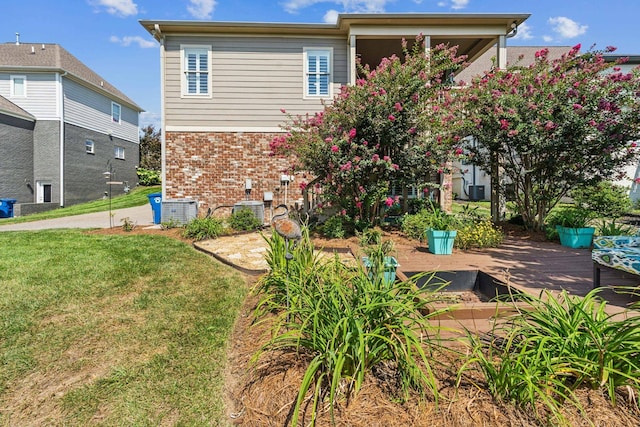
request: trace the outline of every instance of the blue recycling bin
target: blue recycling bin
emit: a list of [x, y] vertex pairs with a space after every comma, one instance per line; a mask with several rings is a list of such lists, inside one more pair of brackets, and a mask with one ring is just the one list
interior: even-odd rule
[[11, 218], [14, 216], [14, 212], [13, 205], [18, 201], [15, 199], [5, 198], [1, 198], [3, 199], [0, 199], [0, 218]]
[[153, 220], [154, 224], [161, 224], [161, 211], [162, 193], [152, 193], [147, 195], [153, 212]]

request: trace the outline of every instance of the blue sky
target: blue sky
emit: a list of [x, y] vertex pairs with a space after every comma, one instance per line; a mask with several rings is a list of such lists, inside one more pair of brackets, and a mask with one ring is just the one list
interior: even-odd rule
[[640, 39], [637, 35], [637, 18], [640, 14], [640, 2], [636, 0], [582, 1], [572, 0], [275, 0], [29, 0], [12, 1], [4, 0], [0, 17], [0, 42], [15, 42], [18, 32], [22, 43], [58, 43], [145, 109], [140, 120], [140, 125], [153, 124], [159, 128], [160, 103], [159, 56], [158, 45], [142, 27], [137, 20], [209, 20], [265, 22], [335, 22], [338, 13], [351, 12], [364, 13], [397, 12], [478, 13], [530, 13], [531, 17], [519, 28], [518, 37], [509, 40], [509, 45], [574, 45], [580, 42], [585, 50], [594, 44], [601, 50], [610, 45], [617, 47], [620, 54], [640, 54]]

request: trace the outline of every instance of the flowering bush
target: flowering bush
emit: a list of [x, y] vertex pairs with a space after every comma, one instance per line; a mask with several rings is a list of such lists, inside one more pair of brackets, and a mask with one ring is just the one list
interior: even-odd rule
[[579, 53], [581, 45], [577, 45], [559, 59], [550, 61], [547, 48], [537, 52], [535, 62], [527, 67], [516, 64], [505, 69], [493, 71], [475, 80], [467, 91], [465, 104], [469, 115], [469, 126], [466, 133], [477, 139], [478, 145], [469, 144], [470, 157], [474, 163], [488, 171], [499, 161], [506, 180], [492, 175], [493, 180], [503, 183], [513, 183], [516, 190], [514, 203], [525, 224], [534, 229], [541, 229], [549, 212], [570, 189], [580, 184], [591, 184], [614, 177], [622, 167], [637, 160], [636, 140], [640, 139], [640, 71], [636, 69], [630, 73], [622, 73], [616, 64], [605, 62], [602, 52]]
[[504, 238], [504, 234], [501, 229], [496, 226], [488, 219], [484, 219], [479, 221], [462, 221], [457, 229], [457, 234], [455, 242], [455, 246], [460, 249], [492, 247], [496, 247], [501, 244]]
[[457, 98], [450, 95], [445, 76], [460, 67], [463, 59], [456, 56], [456, 50], [442, 45], [436, 47], [426, 55], [422, 38], [418, 37], [410, 52], [403, 41], [404, 61], [396, 56], [385, 58], [375, 70], [360, 66], [360, 77], [355, 85], [343, 87], [331, 104], [325, 106], [324, 111], [310, 117], [290, 117], [284, 128], [288, 134], [273, 139], [271, 147], [274, 154], [285, 155], [294, 154], [298, 162], [294, 167], [311, 173], [319, 179], [324, 195], [330, 197], [330, 202], [356, 221], [365, 220], [373, 225], [379, 216], [381, 203], [387, 201], [389, 183], [393, 181], [399, 186], [426, 186], [432, 174], [446, 172], [451, 159], [462, 154], [457, 134], [454, 130], [463, 124], [455, 113], [461, 110], [453, 106]]

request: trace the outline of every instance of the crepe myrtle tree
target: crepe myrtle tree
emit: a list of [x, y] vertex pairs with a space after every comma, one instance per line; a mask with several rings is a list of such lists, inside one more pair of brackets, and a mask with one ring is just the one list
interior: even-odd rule
[[[590, 50], [582, 55], [578, 44], [557, 60], [549, 60], [547, 48], [536, 52], [534, 63], [529, 66], [512, 65], [502, 70], [496, 70], [474, 80], [465, 92], [465, 103], [470, 125], [466, 133], [474, 137], [477, 144], [468, 144], [471, 162], [490, 172], [497, 158], [504, 177], [492, 176], [492, 180], [498, 180], [501, 194], [505, 194], [505, 182], [515, 185], [515, 207], [529, 228], [539, 230], [543, 228], [546, 215], [572, 188], [618, 177], [623, 167], [637, 161], [636, 142], [639, 138], [640, 104], [640, 71], [636, 69], [629, 73], [622, 73], [617, 63], [605, 62], [602, 51]], [[603, 52], [612, 52], [616, 48], [609, 47]]]
[[[425, 190], [438, 185], [429, 181], [435, 173], [448, 173], [452, 158], [462, 155], [457, 129], [463, 124], [454, 105], [458, 98], [452, 95], [447, 78], [463, 65], [464, 58], [456, 56], [456, 49], [440, 45], [426, 52], [423, 39], [420, 35], [409, 50], [406, 40], [402, 42], [403, 58], [394, 55], [385, 59], [373, 70], [359, 65], [359, 77], [355, 85], [344, 86], [331, 103], [325, 104], [323, 111], [311, 116], [289, 116], [283, 128], [287, 132], [272, 141], [271, 148], [274, 155], [294, 155], [296, 162], [291, 168], [308, 172], [315, 177], [324, 197], [343, 214], [354, 220], [374, 224], [378, 218], [380, 206], [385, 202], [390, 207], [395, 201], [388, 197], [391, 181], [400, 187], [414, 185]], [[308, 183], [302, 182], [303, 189]]]

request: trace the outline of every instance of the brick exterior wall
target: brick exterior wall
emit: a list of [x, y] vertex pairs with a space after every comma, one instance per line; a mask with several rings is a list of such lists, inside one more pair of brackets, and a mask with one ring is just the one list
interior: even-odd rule
[[[280, 181], [281, 175], [286, 172], [290, 164], [288, 160], [270, 156], [269, 143], [278, 133], [252, 133], [238, 132], [234, 133], [212, 132], [167, 132], [165, 136], [166, 155], [165, 178], [166, 199], [192, 198], [199, 201], [199, 209], [215, 208], [219, 206], [230, 205], [243, 200], [253, 200], [262, 201], [264, 192], [273, 192], [273, 206], [284, 202], [285, 190]], [[287, 204], [291, 204], [302, 198], [300, 187], [301, 179], [297, 179], [289, 185], [287, 193]], [[245, 179], [251, 179], [251, 192], [247, 195], [245, 191]]]

